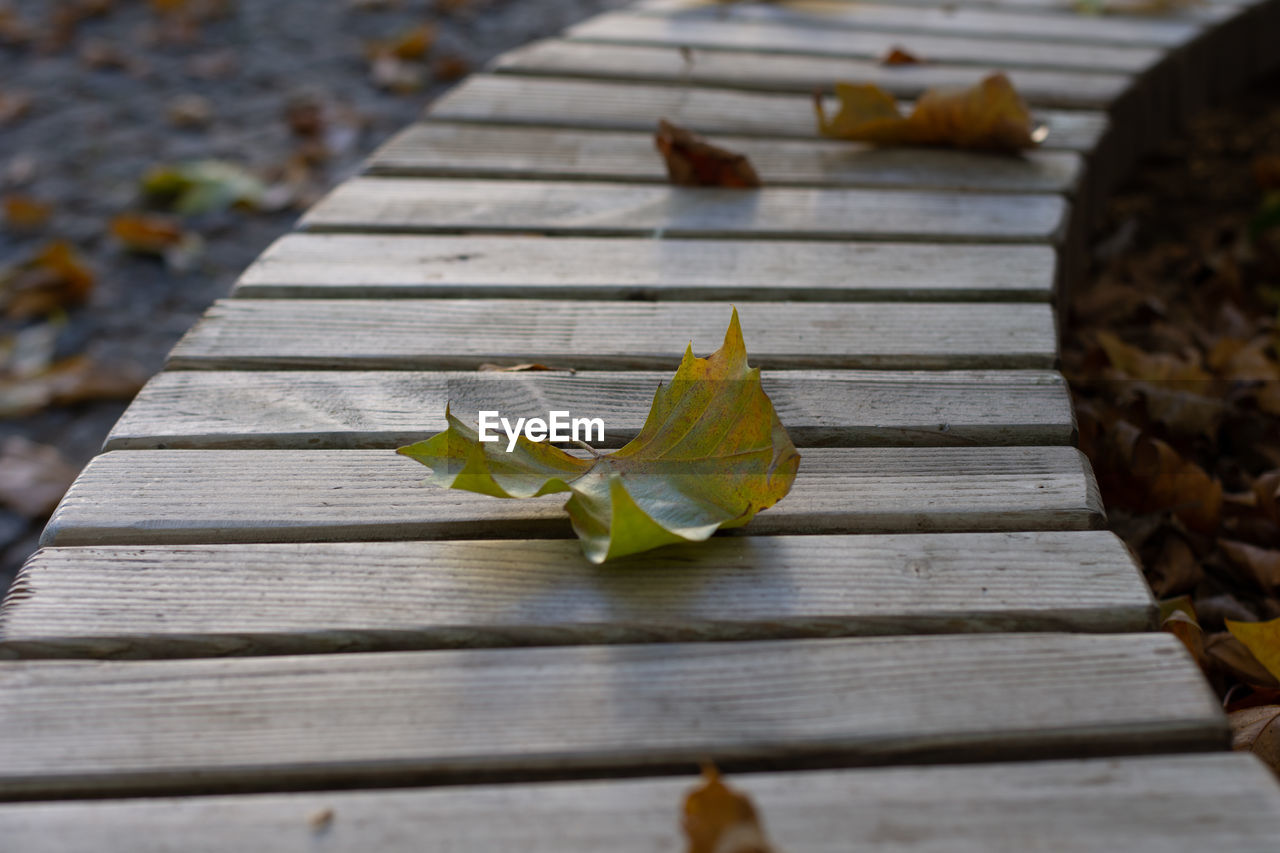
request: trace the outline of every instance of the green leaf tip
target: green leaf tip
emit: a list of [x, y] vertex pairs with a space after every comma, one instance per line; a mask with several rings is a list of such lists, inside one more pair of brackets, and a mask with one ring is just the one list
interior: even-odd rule
[[510, 454], [502, 442], [480, 442], [476, 429], [460, 421], [446, 408], [447, 430], [397, 451], [432, 469], [432, 484], [504, 498], [522, 498], [567, 491], [572, 493], [565, 506], [588, 560], [599, 563], [669, 544], [702, 541], [721, 528], [741, 526], [785, 496], [793, 484], [801, 459], [761, 384], [759, 368], [750, 368], [738, 313], [734, 307], [722, 347], [706, 358], [696, 358], [690, 346], [670, 382], [657, 387], [647, 419], [635, 438], [619, 450], [590, 459], [577, 458], [551, 445], [519, 437]]

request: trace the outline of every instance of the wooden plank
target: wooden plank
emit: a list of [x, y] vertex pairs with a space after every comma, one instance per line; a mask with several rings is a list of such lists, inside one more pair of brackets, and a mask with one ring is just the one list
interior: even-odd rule
[[598, 15], [570, 28], [564, 37], [577, 41], [617, 44], [662, 45], [710, 50], [734, 50], [836, 57], [878, 61], [894, 46], [902, 46], [928, 61], [993, 68], [1065, 69], [1133, 73], [1145, 71], [1163, 56], [1158, 48], [1085, 43], [1046, 43], [977, 36], [957, 36], [912, 32], [868, 31], [745, 21], [676, 19], [621, 11]]
[[[217, 302], [173, 350], [169, 363], [171, 369], [474, 369], [481, 364], [538, 362], [552, 367], [595, 369], [674, 369], [691, 340], [696, 353], [710, 352], [720, 345], [731, 313], [723, 302], [581, 302], [550, 300], [264, 300], [230, 299]], [[771, 368], [860, 368], [907, 369], [1050, 368], [1057, 357], [1052, 308], [1038, 303], [814, 303], [752, 302], [737, 307], [753, 364]]]
[[[1023, 853], [1049, 838], [1056, 853], [1201, 853], [1206, 850], [1270, 852], [1280, 831], [1280, 812], [1273, 779], [1258, 759], [1240, 752], [1169, 756], [733, 775], [729, 782], [753, 798], [771, 838], [784, 850], [843, 853], [852, 849], [901, 853]], [[15, 849], [32, 853], [136, 853], [141, 849], [212, 853], [234, 850], [285, 853], [321, 848], [332, 853], [420, 853], [427, 838], [432, 849], [492, 853], [598, 853], [648, 853], [680, 850], [686, 842], [678, 827], [678, 807], [696, 781], [688, 775], [650, 779], [278, 794], [5, 804], [0, 807], [0, 833]]]
[[738, 237], [847, 240], [859, 238], [949, 242], [1059, 242], [1064, 236], [1070, 205], [1055, 195], [953, 193], [898, 190], [767, 188], [756, 190], [696, 188], [595, 182], [376, 178], [354, 178], [339, 185], [305, 214], [299, 226], [302, 230], [410, 233], [473, 231], [495, 233], [522, 232], [590, 236]]
[[971, 635], [473, 650], [158, 661], [45, 661], [0, 663], [0, 796], [209, 791], [416, 782], [599, 772], [685, 770], [708, 757], [729, 770], [769, 763], [875, 764], [930, 761], [1024, 759], [1215, 749], [1227, 744], [1226, 721], [1202, 676], [1176, 638], [1166, 634], [975, 634]]
[[[1095, 14], [1074, 0], [948, 0], [948, 5], [960, 8], [989, 8], [1023, 12], [1038, 12], [1055, 16], [1096, 14], [1106, 16], [1122, 15], [1144, 17], [1153, 15], [1176, 19], [1183, 17], [1216, 20], [1232, 11], [1240, 11], [1257, 5], [1266, 0], [1205, 0], [1180, 7], [1150, 11], [1149, 5], [1142, 0], [1111, 0], [1100, 5], [1104, 8]], [[889, 5], [920, 6], [936, 7], [939, 0], [881, 0]], [[862, 2], [862, 0], [834, 0], [834, 2]]]
[[[960, 6], [932, 6], [926, 7], [834, 0], [789, 0], [785, 2], [723, 4], [715, 0], [641, 0], [628, 8], [639, 13], [669, 17], [677, 21], [748, 21], [889, 32], [911, 32], [994, 37], [1056, 43], [1076, 42], [1117, 45], [1150, 46], [1172, 49], [1186, 44], [1208, 25], [1208, 21], [1156, 16], [1123, 16], [1057, 15], [1052, 17], [1023, 11]], [[1235, 10], [1227, 5], [1208, 16], [1229, 17]]]
[[599, 569], [584, 562], [577, 543], [569, 540], [237, 545], [44, 549], [24, 567], [0, 616], [0, 657], [154, 658], [522, 645], [622, 643], [1005, 631], [1134, 632], [1152, 627], [1155, 608], [1144, 580], [1122, 542], [1108, 531], [858, 536], [736, 537], [656, 551]]
[[[366, 165], [368, 174], [398, 176], [623, 180], [666, 184], [669, 179], [664, 163], [654, 147], [653, 134], [622, 131], [573, 130], [435, 122], [410, 125], [377, 151]], [[937, 149], [877, 147], [838, 141], [763, 140], [749, 137], [717, 137], [714, 142], [748, 156], [765, 186], [854, 187], [899, 188], [994, 192], [1073, 193], [1082, 175], [1082, 158], [1073, 152], [1032, 152], [1020, 157], [999, 157], [988, 154]]]
[[[44, 532], [44, 545], [179, 544], [192, 543], [570, 537], [563, 494], [527, 500], [502, 500], [426, 484], [427, 469], [388, 450], [162, 450], [109, 452], [92, 460], [69, 490]], [[740, 531], [748, 534], [953, 531], [1068, 530], [1100, 527], [1104, 513], [1086, 460], [1074, 447], [1014, 448], [813, 448], [804, 450], [800, 472], [789, 496]]]
[[619, 300], [852, 301], [1048, 301], [1054, 290], [1057, 257], [1050, 247], [1006, 245], [730, 241], [710, 240], [504, 236], [289, 234], [276, 241], [244, 272], [234, 295], [249, 298], [312, 298], [316, 297], [555, 298]]
[[[544, 417], [549, 410], [589, 411], [609, 426], [602, 447], [619, 447], [639, 432], [658, 384], [670, 380], [669, 372], [432, 373], [397, 371], [323, 371], [170, 371], [154, 376], [118, 421], [106, 441], [105, 449], [384, 448], [408, 444], [445, 428], [443, 412], [449, 401], [457, 411], [499, 410], [509, 417]], [[1048, 371], [957, 371], [889, 372], [790, 371], [763, 375], [764, 386], [797, 446], [863, 446], [1066, 445], [1074, 442], [1074, 420], [1064, 379]]]
[[[888, 67], [877, 61], [835, 57], [697, 49], [647, 45], [604, 44], [547, 39], [507, 52], [492, 62], [488, 70], [498, 73], [643, 81], [810, 94], [815, 91], [831, 92], [836, 80], [875, 83], [897, 97], [918, 97], [925, 89], [969, 87], [981, 80], [999, 60], [994, 58], [983, 67], [943, 64], [934, 62]], [[1133, 84], [1131, 75], [1096, 71], [1021, 69], [1007, 71], [1018, 92], [1031, 104], [1072, 108], [1107, 109]]]
[[[668, 86], [610, 81], [475, 74], [433, 102], [429, 113], [438, 118], [462, 121], [513, 123], [557, 127], [577, 127], [653, 131], [661, 117], [703, 133], [818, 139], [811, 97], [688, 86]], [[1037, 109], [1034, 116], [1050, 130], [1042, 148], [1090, 152], [1097, 146], [1108, 124], [1105, 114], [1098, 112]], [[833, 97], [826, 100], [829, 111], [837, 108]]]

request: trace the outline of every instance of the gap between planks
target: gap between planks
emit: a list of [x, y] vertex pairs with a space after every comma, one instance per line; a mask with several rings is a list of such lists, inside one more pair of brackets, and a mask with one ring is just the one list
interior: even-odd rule
[[[551, 410], [589, 411], [608, 427], [600, 447], [619, 447], [639, 433], [657, 388], [671, 379], [670, 373], [537, 371], [520, 373], [480, 372], [433, 373], [401, 372], [325, 371], [165, 371], [152, 378], [113, 427], [103, 449], [389, 448], [412, 443], [444, 429], [446, 404], [463, 413], [494, 408], [509, 417], [544, 417]], [[1076, 426], [1064, 378], [1048, 371], [825, 371], [789, 371], [764, 374], [761, 382], [797, 446], [928, 446], [1073, 445]]]
[[1221, 749], [1229, 741], [1225, 716], [1180, 641], [1168, 634], [970, 634], [941, 636], [563, 647], [152, 661], [0, 662], [0, 797], [87, 796], [401, 784], [584, 774], [686, 772], [707, 758], [726, 769], [1028, 759]]
[[1108, 531], [720, 538], [694, 545], [671, 547], [601, 567], [589, 565], [571, 540], [283, 544], [43, 549], [23, 567], [0, 614], [0, 657], [161, 658], [498, 646], [746, 640], [862, 635], [1028, 631], [1125, 632], [1152, 629], [1156, 609], [1141, 574], [1121, 540]]
[[[428, 469], [389, 450], [159, 450], [109, 452], [93, 459], [70, 488], [43, 533], [44, 545], [172, 544], [245, 542], [568, 537], [571, 533], [561, 494], [526, 500], [502, 500], [427, 484]], [[964, 531], [1075, 530], [1101, 527], [1105, 514], [1087, 460], [1074, 447], [1008, 448], [805, 448], [799, 473], [789, 496], [757, 517], [737, 534]]]

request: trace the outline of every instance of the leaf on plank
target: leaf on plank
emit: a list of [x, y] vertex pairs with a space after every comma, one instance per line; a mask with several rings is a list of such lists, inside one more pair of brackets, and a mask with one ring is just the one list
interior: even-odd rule
[[1028, 107], [1004, 74], [996, 72], [969, 89], [954, 91], [928, 90], [920, 97], [909, 117], [902, 115], [893, 96], [875, 85], [837, 82], [834, 91], [841, 104], [835, 116], [827, 116], [820, 93], [815, 95], [814, 103], [819, 133], [824, 136], [883, 145], [915, 145], [952, 147], [1010, 153], [1034, 147], [1044, 138], [1044, 129], [1034, 127]]
[[759, 368], [750, 368], [736, 309], [721, 348], [707, 358], [695, 358], [690, 345], [670, 385], [658, 387], [647, 420], [636, 438], [616, 452], [587, 459], [575, 457], [547, 443], [518, 436], [508, 453], [506, 440], [481, 442], [477, 430], [445, 411], [449, 429], [424, 441], [398, 450], [432, 469], [432, 483], [502, 498], [525, 498], [566, 491], [573, 493], [565, 506], [587, 558], [596, 563], [674, 543], [706, 540], [719, 528], [740, 526], [787, 495], [801, 460], [761, 385]]
[[688, 840], [688, 853], [776, 853], [776, 848], [768, 841], [754, 805], [746, 795], [727, 786], [715, 767], [709, 764], [703, 767], [703, 784], [686, 794], [682, 818], [682, 828]]
[[922, 64], [923, 60], [903, 48], [898, 46], [893, 46], [880, 61], [881, 65], [892, 66]]
[[658, 129], [655, 135], [655, 146], [664, 158], [670, 181], [676, 185], [733, 188], [755, 188], [761, 185], [758, 175], [746, 156], [714, 145], [692, 132], [664, 120], [659, 120]]

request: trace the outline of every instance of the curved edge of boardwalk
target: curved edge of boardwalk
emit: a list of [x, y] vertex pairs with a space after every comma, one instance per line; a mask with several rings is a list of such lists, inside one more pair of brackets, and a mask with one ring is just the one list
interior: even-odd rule
[[[1280, 1], [1216, 0], [1158, 18], [1068, 16], [1048, 0], [964, 0], [945, 11], [924, 0], [714, 5], [708, 0], [644, 0], [507, 55], [439, 101], [264, 254], [177, 347], [67, 495], [0, 610], [0, 799], [0, 833], [22, 853], [156, 850], [543, 851], [679, 849], [678, 804], [699, 760], [714, 759], [753, 795], [777, 844], [786, 850], [1127, 851], [1273, 850], [1280, 835], [1280, 786], [1251, 756], [1226, 753], [1227, 725], [1199, 671], [1173, 636], [1153, 633], [1155, 605], [1130, 552], [1108, 530], [1057, 363], [1054, 298], [1080, 274], [1083, 241], [1103, 199], [1143, 151], [1180, 120], [1280, 60]], [[505, 502], [424, 489], [418, 469], [398, 466], [387, 449], [431, 433], [444, 402], [497, 400], [514, 409], [598, 405], [618, 422], [610, 447], [635, 434], [647, 396], [689, 338], [703, 351], [716, 340], [735, 301], [769, 389], [807, 462], [791, 496], [738, 534], [597, 569], [580, 563], [556, 501]], [[930, 85], [976, 79], [989, 63], [1006, 65], [1052, 131], [1047, 149], [1010, 162], [953, 152], [882, 151], [812, 139], [807, 91], [832, 75], [877, 77], [906, 99]], [[667, 188], [655, 159], [641, 159], [659, 113], [746, 148], [771, 187], [755, 195]], [[936, 63], [893, 75], [874, 62], [887, 40], [914, 40]], [[480, 374], [479, 364], [538, 361], [557, 371]]]

